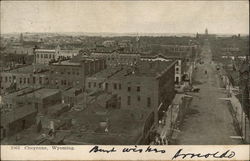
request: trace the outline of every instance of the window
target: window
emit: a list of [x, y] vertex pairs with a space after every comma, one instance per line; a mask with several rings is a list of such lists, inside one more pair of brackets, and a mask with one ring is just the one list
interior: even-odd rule
[[51, 54], [49, 54], [49, 59], [51, 59]]
[[44, 58], [48, 58], [48, 54], [44, 54]]
[[43, 54], [41, 54], [41, 58], [43, 58]]
[[33, 82], [35, 85], [36, 81], [36, 78], [34, 76], [33, 78]]
[[91, 82], [88, 82], [88, 87], [91, 88]]
[[121, 90], [121, 84], [119, 84], [119, 90]]
[[139, 103], [141, 99], [140, 96], [137, 96], [137, 99]]
[[19, 81], [21, 85], [22, 83], [22, 78], [19, 78]]
[[128, 92], [132, 91], [131, 90], [131, 87], [128, 87]]
[[114, 85], [114, 90], [118, 89], [117, 88], [117, 84], [116, 83], [112, 84]]
[[102, 83], [99, 83], [99, 88], [103, 87], [102, 86]]
[[8, 77], [5, 77], [5, 82], [9, 81], [8, 80]]
[[140, 92], [140, 86], [137, 87], [137, 92]]
[[147, 107], [150, 107], [151, 105], [151, 98], [149, 96], [147, 99]]
[[28, 77], [27, 80], [28, 85], [30, 82]]
[[131, 103], [131, 97], [129, 95], [127, 99], [127, 104], [130, 105]]
[[42, 84], [42, 77], [39, 77], [39, 84]]
[[94, 87], [96, 87], [96, 82], [94, 82]]
[[26, 84], [26, 78], [24, 78], [24, 84]]
[[105, 89], [108, 90], [108, 83], [105, 84]]
[[39, 58], [39, 54], [37, 54], [37, 58]]

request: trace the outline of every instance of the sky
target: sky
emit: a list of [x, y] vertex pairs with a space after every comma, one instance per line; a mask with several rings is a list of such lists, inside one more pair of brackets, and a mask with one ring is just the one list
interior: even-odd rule
[[249, 34], [249, 2], [247, 1], [164, 1], [95, 1], [75, 1], [71, 2], [67, 1], [1, 1], [1, 33], [22, 32], [83, 32], [96, 33], [101, 32], [124, 33], [204, 33], [206, 27], [210, 33], [223, 34]]

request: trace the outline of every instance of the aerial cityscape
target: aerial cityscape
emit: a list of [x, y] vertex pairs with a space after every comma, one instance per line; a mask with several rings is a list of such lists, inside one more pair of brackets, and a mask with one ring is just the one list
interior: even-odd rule
[[[17, 27], [19, 23], [9, 28], [5, 29], [6, 33], [1, 33], [0, 60], [0, 98], [1, 120], [1, 145], [145, 145], [209, 145], [250, 144], [250, 125], [249, 121], [250, 111], [249, 95], [250, 81], [249, 33], [239, 31], [230, 34], [231, 30], [219, 33], [220, 27], [214, 32], [210, 32], [210, 28], [206, 26], [196, 31], [185, 32], [180, 30], [175, 33], [171, 32], [147, 32], [145, 28], [141, 32], [129, 30], [118, 32], [104, 31], [106, 23], [104, 23], [99, 32], [89, 30], [78, 32], [47, 29], [35, 32], [35, 27], [28, 31]], [[2, 22], [8, 24], [7, 18]], [[5, 2], [6, 8], [11, 7]], [[26, 21], [24, 18], [19, 21]]]

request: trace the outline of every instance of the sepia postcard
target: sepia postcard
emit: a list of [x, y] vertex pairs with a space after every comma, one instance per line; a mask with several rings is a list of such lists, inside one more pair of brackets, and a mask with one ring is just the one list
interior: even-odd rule
[[1, 160], [162, 160], [250, 160], [249, 146], [250, 140], [250, 65], [249, 42], [249, 0], [232, 1], [128, 1], [108, 0], [106, 1], [1, 1], [0, 20], [0, 99], [1, 121]]

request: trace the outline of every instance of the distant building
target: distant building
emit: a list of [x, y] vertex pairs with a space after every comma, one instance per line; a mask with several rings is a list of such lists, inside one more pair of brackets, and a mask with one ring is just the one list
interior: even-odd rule
[[208, 35], [208, 29], [206, 27], [205, 31], [205, 35]]
[[111, 52], [95, 52], [91, 53], [91, 57], [96, 58], [102, 58], [106, 60], [107, 66], [119, 66], [123, 65], [127, 66], [131, 66], [139, 62], [140, 60], [140, 54], [138, 53], [125, 53], [118, 51], [115, 51]]
[[102, 45], [106, 47], [113, 47], [117, 45], [117, 42], [114, 40], [107, 40], [103, 42]]
[[29, 65], [33, 63], [34, 61], [34, 55], [29, 54], [25, 53], [21, 54], [22, 53], [17, 54], [13, 53], [4, 54], [4, 53], [0, 55], [1, 62], [3, 66], [10, 69], [10, 68], [14, 68], [19, 65]]
[[38, 64], [49, 64], [52, 60], [56, 60], [57, 57], [59, 57], [60, 48], [55, 48], [57, 49], [35, 49], [35, 63]]
[[35, 53], [36, 61], [37, 64], [48, 64], [54, 61], [56, 61], [64, 59], [68, 59], [72, 58], [77, 55], [79, 54], [79, 50], [62, 50], [59, 45], [54, 49], [35, 49]]

